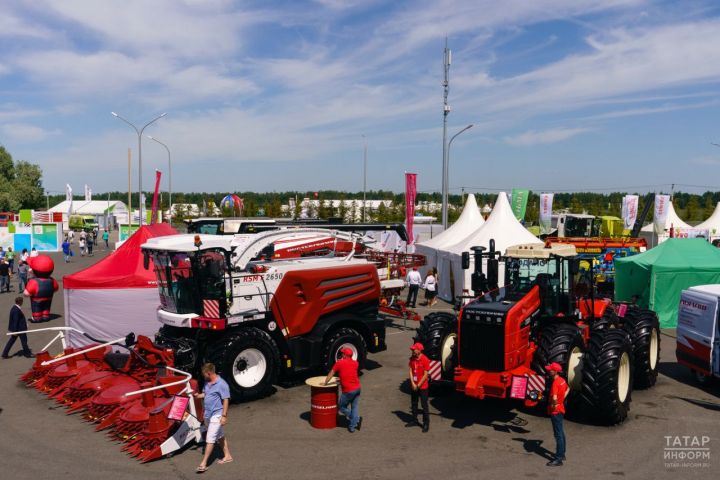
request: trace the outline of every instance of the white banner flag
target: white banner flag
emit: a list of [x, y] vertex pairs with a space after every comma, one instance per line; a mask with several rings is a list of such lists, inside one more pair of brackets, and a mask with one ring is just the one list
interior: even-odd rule
[[670, 195], [655, 195], [654, 222], [654, 227], [656, 235], [661, 235], [665, 233], [665, 225], [670, 205]]
[[146, 223], [146, 211], [145, 207], [146, 199], [145, 194], [140, 194], [139, 218], [141, 223], [144, 224]]
[[67, 216], [68, 214], [68, 218], [72, 213], [72, 202], [73, 198], [72, 193], [72, 189], [70, 185], [66, 183], [66, 201], [69, 201]]
[[84, 193], [85, 197], [85, 201], [89, 202], [91, 199], [92, 194], [91, 193], [91, 189], [87, 186], [89, 185], [85, 184], [85, 189]]
[[540, 225], [542, 228], [543, 233], [549, 233], [551, 229], [552, 215], [552, 206], [554, 194], [552, 193], [541, 193], [540, 196], [539, 221]]
[[622, 217], [624, 221], [624, 229], [632, 229], [637, 219], [638, 208], [639, 202], [639, 197], [636, 195], [627, 195], [623, 198], [622, 213]]

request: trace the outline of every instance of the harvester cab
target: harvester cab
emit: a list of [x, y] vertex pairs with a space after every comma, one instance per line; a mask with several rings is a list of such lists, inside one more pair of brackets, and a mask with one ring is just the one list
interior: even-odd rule
[[[554, 362], [560, 364], [570, 388], [570, 403], [587, 406], [587, 411], [601, 422], [613, 424], [622, 422], [627, 416], [633, 384], [637, 388], [647, 388], [655, 384], [659, 354], [659, 324], [654, 312], [625, 304], [614, 304], [608, 299], [595, 297], [592, 271], [571, 244], [527, 244], [508, 248], [503, 257], [505, 264], [504, 286], [497, 288], [496, 251], [491, 243], [489, 251], [474, 247], [475, 263], [472, 287], [477, 297], [462, 307], [456, 319], [447, 311], [426, 316], [417, 332], [416, 340], [424, 343], [429, 359], [440, 363], [443, 378], [454, 382], [457, 390], [477, 399], [489, 397], [519, 400], [530, 406], [538, 404], [546, 395], [545, 366]], [[482, 266], [487, 257], [488, 275], [483, 275]], [[465, 254], [462, 266], [469, 267], [469, 254]]]

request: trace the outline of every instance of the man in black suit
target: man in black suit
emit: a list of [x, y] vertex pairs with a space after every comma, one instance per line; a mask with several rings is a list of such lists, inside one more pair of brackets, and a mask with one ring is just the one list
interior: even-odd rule
[[[22, 295], [15, 298], [15, 303], [11, 309], [9, 317], [9, 332], [27, 331], [27, 325], [25, 316], [22, 310], [23, 299]], [[18, 335], [11, 335], [2, 353], [2, 358], [5, 359], [9, 358], [9, 352], [19, 335], [21, 342], [23, 348], [22, 353], [25, 357], [30, 358], [34, 356], [27, 343], [27, 334], [20, 334]]]

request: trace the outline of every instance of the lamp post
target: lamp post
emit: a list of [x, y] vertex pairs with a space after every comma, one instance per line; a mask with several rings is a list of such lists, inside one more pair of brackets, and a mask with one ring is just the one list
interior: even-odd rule
[[164, 143], [153, 136], [147, 135], [148, 138], [158, 143], [163, 146], [166, 150], [168, 155], [168, 163], [169, 185], [169, 223], [172, 224], [172, 177], [171, 156], [171, 152], [168, 146]]
[[[445, 184], [443, 186], [442, 215], [443, 224], [443, 228], [446, 229], [448, 228], [448, 206], [449, 174], [444, 177]], [[450, 150], [451, 145], [454, 139], [461, 134], [474, 126], [473, 124], [470, 124], [452, 136], [447, 146], [446, 157], [446, 167], [449, 172]]]
[[[167, 113], [163, 113], [147, 123], [140, 129], [126, 119], [115, 112], [111, 112], [112, 115], [126, 123], [134, 129], [138, 136], [138, 165], [139, 173], [138, 180], [140, 201], [142, 201], [143, 190], [142, 187], [142, 135], [145, 128], [161, 118], [167, 115]], [[143, 226], [142, 210], [144, 205], [140, 204], [139, 209], [140, 214], [139, 225]]]
[[362, 222], [365, 223], [366, 213], [366, 195], [367, 173], [367, 148], [368, 148], [366, 135], [364, 133], [362, 136], [364, 140], [364, 144], [363, 177], [363, 203], [362, 218]]

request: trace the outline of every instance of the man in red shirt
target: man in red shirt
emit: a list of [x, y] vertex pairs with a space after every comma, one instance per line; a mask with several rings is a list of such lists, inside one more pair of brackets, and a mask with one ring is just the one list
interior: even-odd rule
[[428, 404], [429, 376], [430, 360], [422, 353], [424, 346], [420, 343], [415, 343], [410, 348], [412, 352], [409, 362], [409, 380], [411, 388], [411, 409], [413, 419], [405, 425], [409, 427], [420, 425], [417, 418], [418, 414], [418, 401], [422, 401], [423, 415], [422, 433], [426, 433], [429, 429], [429, 409]]
[[563, 420], [565, 412], [565, 401], [569, 388], [567, 382], [559, 375], [563, 368], [559, 364], [554, 362], [546, 366], [545, 369], [551, 382], [550, 393], [548, 401], [548, 412], [550, 416], [552, 424], [554, 436], [556, 441], [556, 452], [554, 460], [546, 464], [549, 466], [562, 466], [565, 459], [565, 446], [566, 444], [563, 426]]
[[344, 348], [340, 351], [342, 358], [336, 361], [325, 379], [325, 385], [333, 378], [336, 372], [339, 376], [342, 393], [339, 400], [339, 410], [350, 422], [347, 430], [351, 433], [361, 429], [362, 419], [359, 415], [358, 407], [361, 391], [361, 386], [358, 376], [359, 363], [352, 358], [354, 352], [349, 348]]

